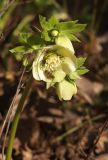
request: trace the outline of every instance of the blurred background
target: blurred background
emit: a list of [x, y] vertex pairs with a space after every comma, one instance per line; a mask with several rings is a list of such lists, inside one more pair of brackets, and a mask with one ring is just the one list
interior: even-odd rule
[[[38, 82], [34, 80], [33, 84], [33, 88], [29, 98], [25, 109], [22, 114], [15, 140], [13, 150], [13, 160], [84, 160], [87, 155], [89, 155], [89, 159], [96, 160], [108, 160], [108, 131], [107, 124], [103, 129], [102, 127], [107, 119], [108, 111], [108, 22], [107, 18], [108, 12], [108, 0], [55, 0], [0, 0], [0, 131], [7, 112], [9, 108], [17, 87], [23, 68], [22, 64], [16, 60], [14, 56], [8, 51], [19, 44], [18, 39], [19, 33], [24, 32], [32, 32], [36, 34], [34, 27], [39, 25], [38, 15], [40, 14], [48, 18], [53, 15], [57, 17], [60, 21], [77, 20], [81, 23], [87, 24], [85, 31], [78, 35], [78, 36], [82, 43], [73, 42], [77, 56], [82, 56], [87, 57], [86, 66], [90, 71], [77, 82], [78, 88], [78, 93], [73, 97], [71, 101], [65, 102], [66, 101], [60, 102], [53, 89], [46, 90], [44, 82]], [[6, 128], [0, 140], [0, 158], [1, 156], [2, 148], [6, 130]], [[23, 90], [29, 71], [27, 71], [23, 78], [22, 90]], [[16, 107], [20, 96], [21, 93], [19, 93], [16, 100]], [[97, 138], [100, 138], [95, 145], [94, 144]], [[6, 146], [8, 141], [8, 136], [6, 137]], [[103, 132], [100, 134], [101, 128]]]

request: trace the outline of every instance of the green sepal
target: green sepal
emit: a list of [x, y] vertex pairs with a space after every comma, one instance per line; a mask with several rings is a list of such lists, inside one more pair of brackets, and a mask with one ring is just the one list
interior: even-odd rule
[[38, 35], [34, 35], [27, 33], [21, 33], [19, 37], [20, 42], [24, 44], [25, 45], [27, 45], [31, 48], [35, 50], [39, 49], [44, 46], [45, 43], [44, 42], [42, 38]]
[[41, 27], [42, 27], [43, 31], [41, 35], [41, 38], [44, 39], [44, 40], [49, 42], [53, 40], [53, 36], [49, 33], [54, 29], [55, 29], [55, 25], [58, 23], [59, 23], [57, 19], [56, 19], [53, 15], [50, 19], [46, 20], [46, 17], [44, 17], [40, 15], [39, 14], [39, 19]]
[[51, 42], [51, 37], [50, 37], [48, 32], [47, 31], [43, 31], [41, 35], [41, 38], [44, 40], [49, 42], [50, 40]]
[[75, 41], [80, 42], [80, 40], [73, 34], [67, 33], [67, 36], [71, 41]]
[[76, 21], [62, 22], [57, 24], [56, 27], [59, 31], [60, 32], [59, 35], [61, 36], [65, 36], [66, 35], [70, 40], [75, 41], [79, 41], [77, 42], [81, 41], [73, 34], [80, 32], [84, 30], [86, 26], [86, 24], [77, 24], [78, 21], [76, 19]]
[[19, 42], [23, 44], [26, 44], [28, 40], [28, 39], [31, 35], [31, 33], [20, 33], [19, 36]]
[[20, 53], [18, 52], [22, 53], [25, 53], [31, 51], [29, 50], [33, 50], [31, 49], [27, 46], [19, 46], [17, 47], [16, 47], [10, 50], [11, 53]]
[[77, 24], [78, 21], [77, 20], [73, 21], [63, 22], [58, 22], [58, 21], [53, 15], [50, 19], [46, 20], [46, 17], [44, 17], [40, 15], [39, 17], [40, 23], [41, 26], [43, 30], [42, 34], [42, 38], [46, 41], [52, 41], [53, 36], [49, 33], [53, 30], [57, 30], [59, 32], [59, 36], [67, 36], [70, 40], [74, 41], [78, 41], [79, 43], [79, 39], [73, 34], [80, 32], [84, 30], [86, 26], [85, 24]]
[[76, 61], [77, 65], [77, 69], [78, 68], [84, 65], [84, 64], [86, 60], [86, 58], [84, 57], [79, 57], [79, 59], [78, 57]]
[[75, 72], [71, 72], [69, 75], [69, 77], [71, 80], [75, 80], [80, 79], [80, 77], [78, 73], [76, 72], [78, 71], [73, 71]]
[[40, 15], [39, 14], [39, 18], [40, 24], [42, 28], [42, 29], [47, 31], [52, 30], [57, 23], [59, 23], [57, 19], [53, 16], [47, 20], [46, 21], [46, 17], [44, 17]]
[[74, 21], [62, 22], [57, 24], [56, 26], [60, 29], [59, 30], [66, 32], [72, 33], [76, 33], [80, 32], [84, 30], [86, 26], [86, 24], [77, 24], [78, 21], [76, 20]]
[[29, 46], [19, 46], [17, 47], [16, 47], [10, 50], [11, 53], [14, 54], [14, 55], [18, 61], [24, 60], [23, 59], [24, 55], [29, 54], [27, 53], [32, 53], [33, 51], [33, 49], [28, 47]]
[[78, 75], [82, 75], [90, 71], [86, 68], [84, 67], [82, 67], [78, 69], [77, 70]]

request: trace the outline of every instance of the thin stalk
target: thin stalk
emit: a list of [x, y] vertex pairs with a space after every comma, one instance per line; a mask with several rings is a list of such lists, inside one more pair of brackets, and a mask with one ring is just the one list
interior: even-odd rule
[[[89, 123], [88, 119], [87, 121], [83, 122], [85, 123], [80, 123], [80, 124], [72, 128], [71, 128], [63, 134], [59, 136], [54, 139], [53, 143], [55, 143], [62, 140], [69, 135], [77, 131], [81, 128]], [[99, 115], [95, 117], [91, 118], [92, 123], [93, 122], [102, 118], [106, 116], [102, 114], [100, 115]]]
[[23, 92], [17, 108], [15, 115], [13, 119], [12, 125], [10, 133], [9, 141], [6, 155], [6, 160], [11, 160], [12, 150], [15, 136], [18, 124], [20, 117], [22, 111], [26, 100], [30, 92], [31, 87], [33, 79], [33, 77], [31, 76], [28, 81], [26, 86]]
[[[9, 118], [11, 122], [12, 118], [12, 116], [11, 116], [13, 108], [14, 105], [17, 97], [20, 91], [21, 87], [22, 79], [24, 75], [26, 69], [25, 67], [23, 71], [18, 85], [17, 88], [15, 95], [12, 101], [8, 111], [4, 120], [2, 127], [0, 131], [0, 140], [1, 138], [1, 137], [5, 128], [7, 124], [7, 121], [9, 124]], [[14, 110], [15, 110], [15, 109], [14, 108]], [[13, 115], [13, 117], [14, 117], [14, 116]]]

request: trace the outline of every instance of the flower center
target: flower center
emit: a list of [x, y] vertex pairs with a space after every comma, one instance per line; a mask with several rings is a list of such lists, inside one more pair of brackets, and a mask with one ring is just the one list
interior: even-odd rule
[[45, 73], [47, 77], [53, 77], [53, 70], [54, 72], [57, 68], [57, 66], [58, 68], [61, 62], [60, 57], [58, 55], [51, 53], [45, 58], [44, 63], [42, 68]]

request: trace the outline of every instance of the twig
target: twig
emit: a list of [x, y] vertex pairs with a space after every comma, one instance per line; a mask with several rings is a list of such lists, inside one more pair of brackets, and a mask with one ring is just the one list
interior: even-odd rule
[[7, 122], [10, 118], [9, 118], [11, 114], [13, 107], [14, 104], [17, 96], [18, 96], [20, 89], [20, 88], [22, 81], [23, 76], [25, 72], [26, 68], [24, 68], [24, 69], [21, 76], [17, 89], [14, 97], [11, 104], [7, 113], [4, 121], [0, 132], [0, 140], [2, 135]]
[[16, 0], [12, 0], [12, 1], [7, 3], [4, 7], [2, 11], [0, 13], [0, 18], [3, 16], [8, 9], [14, 2]]
[[[55, 143], [62, 140], [69, 135], [75, 132], [81, 128], [89, 123], [88, 119], [87, 121], [83, 122], [85, 123], [80, 123], [80, 124], [70, 129], [66, 132], [63, 134], [59, 136], [55, 139], [54, 139], [53, 143]], [[95, 117], [91, 118], [91, 121], [95, 121], [100, 119], [106, 116], [102, 114], [100, 115], [99, 115]]]
[[29, 95], [31, 90], [31, 86], [33, 81], [33, 77], [31, 75], [24, 90], [21, 97], [16, 111], [15, 115], [13, 119], [12, 125], [10, 133], [9, 141], [6, 155], [6, 160], [11, 160], [12, 150], [15, 136], [17, 128], [21, 113], [24, 107], [25, 103], [26, 100]]
[[95, 140], [93, 146], [89, 152], [85, 160], [88, 160], [94, 150], [94, 149], [96, 146], [103, 132], [107, 126], [108, 124], [108, 118], [103, 125], [101, 127], [98, 133], [98, 135]]
[[[16, 106], [14, 107], [16, 99], [20, 91], [22, 80], [23, 77], [26, 69], [25, 67], [24, 69], [21, 76], [17, 89], [14, 97], [11, 104], [7, 114], [4, 122], [2, 127], [2, 131], [0, 132], [0, 136], [2, 136], [3, 131], [6, 125], [6, 122], [7, 124], [7, 126], [5, 135], [3, 143], [2, 152], [2, 159], [4, 160], [4, 152], [6, 141], [6, 139], [10, 125], [11, 122], [13, 118], [16, 111]], [[14, 109], [14, 113], [13, 111]], [[7, 122], [8, 121], [8, 124]]]
[[6, 131], [3, 143], [2, 152], [2, 160], [5, 160], [4, 153], [6, 141], [7, 136], [9, 129], [11, 121], [9, 120], [8, 124], [7, 125]]

